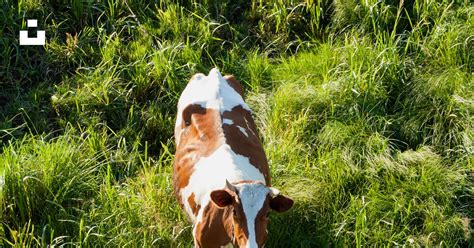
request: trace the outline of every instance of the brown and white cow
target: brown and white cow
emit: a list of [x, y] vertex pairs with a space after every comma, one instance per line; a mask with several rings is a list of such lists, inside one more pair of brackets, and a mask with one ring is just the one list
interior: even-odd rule
[[270, 187], [270, 178], [267, 160], [258, 136], [256, 127], [251, 115], [251, 111], [243, 99], [241, 86], [233, 76], [222, 77], [221, 73], [215, 68], [210, 71], [208, 77], [200, 73], [193, 76], [179, 99], [178, 112], [175, 129], [176, 149], [173, 178], [174, 189], [179, 202], [193, 224], [194, 243], [196, 247], [212, 248], [226, 246], [247, 247], [263, 247], [267, 236], [268, 213], [270, 209], [280, 212], [288, 210], [293, 204], [293, 200], [279, 194], [278, 190]]

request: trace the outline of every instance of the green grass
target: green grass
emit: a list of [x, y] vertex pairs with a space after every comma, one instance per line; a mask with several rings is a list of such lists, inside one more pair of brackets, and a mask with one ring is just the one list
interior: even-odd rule
[[[236, 76], [244, 87], [247, 101], [252, 108], [271, 167], [274, 184], [297, 202], [292, 210], [282, 215], [272, 214], [267, 247], [365, 247], [369, 246], [474, 247], [474, 116], [474, 6], [468, 1], [362, 1], [344, 0], [292, 1], [282, 0], [260, 1], [64, 1], [0, 1], [0, 171], [4, 178], [0, 193], [0, 246], [29, 247], [33, 246], [192, 247], [191, 227], [172, 194], [171, 175], [174, 149], [173, 130], [177, 101], [189, 78], [196, 72], [207, 72], [213, 67]], [[18, 46], [18, 30], [25, 28], [27, 18], [39, 18], [39, 27], [46, 30], [47, 43], [45, 47]]]

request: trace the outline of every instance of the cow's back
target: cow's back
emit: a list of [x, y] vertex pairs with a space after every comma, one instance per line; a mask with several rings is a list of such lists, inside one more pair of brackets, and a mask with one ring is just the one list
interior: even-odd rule
[[175, 158], [173, 181], [175, 192], [182, 206], [194, 222], [199, 218], [200, 211], [209, 201], [209, 194], [212, 190], [224, 188], [226, 179], [232, 182], [247, 180], [256, 180], [263, 181], [270, 186], [270, 180], [267, 161], [249, 108], [242, 98], [240, 84], [232, 77], [223, 78], [217, 69], [212, 69], [208, 76], [197, 74], [191, 79], [181, 96], [178, 105], [178, 112], [175, 129], [175, 136], [177, 147]]

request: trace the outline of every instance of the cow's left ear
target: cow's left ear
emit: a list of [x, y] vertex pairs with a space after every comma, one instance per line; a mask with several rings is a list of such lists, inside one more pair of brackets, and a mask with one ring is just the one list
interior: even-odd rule
[[280, 213], [284, 212], [288, 210], [293, 206], [294, 202], [291, 198], [281, 195], [276, 195], [275, 197], [270, 200], [270, 208]]
[[228, 206], [232, 204], [233, 202], [233, 197], [229, 191], [224, 189], [222, 190], [216, 190], [212, 191], [210, 195], [212, 202], [218, 206], [218, 207], [223, 208]]

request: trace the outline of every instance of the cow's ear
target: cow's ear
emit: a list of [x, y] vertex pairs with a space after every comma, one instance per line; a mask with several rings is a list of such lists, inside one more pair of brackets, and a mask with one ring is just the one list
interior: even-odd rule
[[276, 196], [270, 200], [270, 208], [280, 213], [284, 212], [288, 210], [292, 207], [294, 202], [292, 199], [282, 195], [278, 195]]
[[233, 196], [228, 191], [223, 189], [224, 190], [216, 190], [212, 191], [210, 195], [211, 197], [212, 202], [221, 208], [226, 207], [232, 204], [233, 200]]

